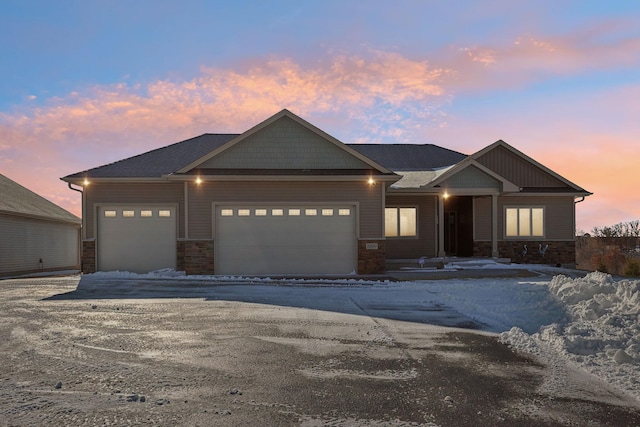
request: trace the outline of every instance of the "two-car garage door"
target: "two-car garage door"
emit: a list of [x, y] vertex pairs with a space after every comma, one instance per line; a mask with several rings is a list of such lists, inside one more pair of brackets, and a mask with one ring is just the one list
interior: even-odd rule
[[355, 206], [272, 206], [216, 206], [215, 211], [215, 274], [232, 275], [323, 274], [348, 274], [356, 270], [356, 224]]
[[176, 268], [176, 207], [107, 206], [98, 208], [98, 244], [97, 249], [98, 269], [102, 271], [112, 271], [117, 270], [144, 273], [165, 268]]

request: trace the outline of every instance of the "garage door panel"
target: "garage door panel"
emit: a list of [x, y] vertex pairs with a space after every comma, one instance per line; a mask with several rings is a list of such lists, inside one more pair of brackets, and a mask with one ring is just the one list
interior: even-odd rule
[[[225, 207], [216, 209], [215, 265], [217, 274], [325, 274], [334, 273], [347, 274], [355, 270], [356, 258], [355, 209], [349, 206], [341, 207], [343, 215], [338, 215], [340, 211], [335, 207], [283, 207], [265, 206], [248, 208], [242, 207]], [[222, 215], [223, 209], [227, 214]]]
[[160, 269], [176, 267], [176, 213], [174, 208], [108, 207], [104, 207], [99, 209], [98, 224], [98, 269], [102, 271], [112, 271], [116, 270], [143, 273]]

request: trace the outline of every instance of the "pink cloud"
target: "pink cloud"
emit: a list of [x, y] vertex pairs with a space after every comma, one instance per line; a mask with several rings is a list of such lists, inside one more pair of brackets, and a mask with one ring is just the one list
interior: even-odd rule
[[[288, 58], [271, 58], [250, 64], [239, 70], [204, 68], [199, 76], [189, 81], [163, 80], [135, 86], [120, 84], [93, 87], [81, 93], [73, 92], [62, 98], [54, 98], [37, 107], [23, 106], [21, 111], [12, 114], [0, 113], [0, 167], [9, 177], [58, 203], [76, 214], [80, 214], [79, 198], [57, 179], [61, 176], [103, 164], [206, 132], [241, 132], [283, 108], [288, 108], [303, 116], [319, 115], [328, 121], [360, 121], [363, 134], [372, 129], [391, 136], [401, 134], [406, 124], [389, 113], [396, 109], [415, 109], [414, 103], [438, 103], [446, 92], [440, 81], [447, 71], [430, 65], [427, 61], [411, 59], [396, 53], [372, 51], [366, 56], [339, 54], [313, 64], [304, 66]], [[416, 115], [424, 117], [430, 114], [425, 110]], [[373, 125], [372, 115], [380, 122]]]
[[450, 51], [443, 63], [446, 67], [456, 70], [452, 77], [449, 87], [461, 90], [482, 90], [515, 87], [528, 84], [550, 75], [570, 76], [588, 71], [636, 66], [640, 64], [640, 38], [621, 35], [618, 27], [629, 27], [623, 22], [610, 22], [560, 36], [530, 35], [521, 35], [498, 46], [480, 45], [459, 47]]

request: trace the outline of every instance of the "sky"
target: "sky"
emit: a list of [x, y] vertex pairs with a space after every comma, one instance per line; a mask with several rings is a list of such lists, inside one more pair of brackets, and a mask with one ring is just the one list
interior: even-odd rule
[[345, 143], [431, 143], [469, 155], [501, 139], [593, 194], [575, 207], [578, 232], [640, 218], [640, 1], [415, 0], [227, 1], [185, 0], [87, 1], [3, 0], [0, 9], [0, 173], [81, 217], [81, 197], [58, 178], [206, 133], [242, 133], [285, 107]]

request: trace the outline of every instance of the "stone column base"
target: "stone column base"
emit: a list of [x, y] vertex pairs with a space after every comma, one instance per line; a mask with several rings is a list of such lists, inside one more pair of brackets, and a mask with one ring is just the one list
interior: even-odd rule
[[83, 274], [90, 274], [96, 272], [96, 240], [94, 239], [82, 240], [82, 246], [81, 269]]
[[[186, 240], [178, 243], [180, 248], [180, 243], [184, 244], [183, 260], [184, 270], [187, 275], [210, 275], [214, 274], [214, 244], [213, 240]], [[179, 251], [177, 263], [181, 262], [179, 258], [180, 253]]]
[[358, 274], [384, 274], [385, 270], [386, 256], [385, 241], [372, 239], [372, 240], [363, 239], [358, 241]]

